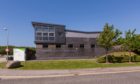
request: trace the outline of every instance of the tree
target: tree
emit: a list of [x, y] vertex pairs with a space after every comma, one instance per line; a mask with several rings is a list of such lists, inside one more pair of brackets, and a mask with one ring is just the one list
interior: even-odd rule
[[138, 54], [140, 54], [140, 35], [136, 35], [135, 40], [133, 42], [134, 45], [135, 43], [134, 48], [135, 46], [134, 52]]
[[114, 43], [118, 38], [121, 34], [121, 32], [117, 29], [115, 30], [113, 25], [109, 26], [111, 25], [105, 24], [103, 31], [100, 35], [97, 40], [99, 45], [105, 49], [106, 53], [106, 63], [108, 63], [108, 55], [107, 55], [110, 48], [111, 50], [111, 48], [114, 44]]
[[140, 44], [139, 42], [140, 40], [139, 36], [135, 34], [136, 29], [132, 30], [131, 32], [130, 28], [125, 34], [125, 38], [124, 43], [123, 45], [125, 49], [129, 51], [130, 55], [129, 58], [129, 62], [131, 62], [131, 52], [134, 51], [134, 50], [139, 48]]

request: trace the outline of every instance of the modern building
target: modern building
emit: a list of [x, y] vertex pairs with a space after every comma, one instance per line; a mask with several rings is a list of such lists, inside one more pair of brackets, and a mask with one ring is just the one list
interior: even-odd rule
[[100, 34], [102, 32], [87, 32], [71, 30], [66, 29], [66, 27], [65, 25], [55, 24], [46, 23], [36, 22], [32, 22], [32, 24], [35, 30], [35, 35], [36, 53], [36, 58], [40, 60], [53, 59], [60, 59], [83, 58], [92, 58], [96, 56], [100, 55], [104, 53], [104, 49], [99, 47], [97, 44], [97, 38]]

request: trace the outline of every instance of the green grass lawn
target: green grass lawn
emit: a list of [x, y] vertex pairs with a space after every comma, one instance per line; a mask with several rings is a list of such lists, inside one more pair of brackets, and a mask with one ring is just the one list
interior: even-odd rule
[[[140, 62], [134, 63], [112, 63], [108, 64], [102, 63], [97, 63], [95, 59], [73, 59], [69, 60], [54, 60], [38, 61], [28, 61], [20, 63], [22, 64], [22, 67], [18, 68], [15, 69], [31, 70], [43, 70], [58, 69], [77, 69], [92, 68], [100, 68], [115, 67], [120, 67], [135, 66], [140, 66]], [[124, 55], [129, 55], [129, 52], [115, 52], [113, 53], [109, 53], [112, 55], [118, 56], [122, 55], [126, 54]], [[5, 63], [0, 63], [0, 68], [5, 68]], [[132, 55], [135, 55], [135, 53], [132, 53]]]
[[[39, 61], [32, 61], [22, 62], [22, 67], [16, 69], [31, 70], [47, 70], [54, 69], [52, 70], [57, 69], [77, 69], [92, 68], [100, 68], [115, 67], [120, 67], [135, 66], [140, 66], [140, 62], [136, 63], [118, 63], [110, 64], [96, 63], [95, 60], [91, 59], [80, 60], [76, 59], [78, 60], [55, 60]], [[3, 68], [4, 68], [3, 65], [4, 67], [4, 63], [0, 63], [0, 67]]]
[[5, 63], [0, 63], [0, 69], [3, 68], [5, 68]]

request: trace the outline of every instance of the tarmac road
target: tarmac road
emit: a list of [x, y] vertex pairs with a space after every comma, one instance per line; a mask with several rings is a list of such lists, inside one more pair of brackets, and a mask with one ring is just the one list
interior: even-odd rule
[[42, 78], [32, 78], [16, 79], [0, 79], [0, 84], [140, 84], [140, 72], [129, 72], [125, 73], [119, 73], [109, 74], [105, 74], [89, 75], [77, 76], [79, 75], [75, 76], [61, 77]]

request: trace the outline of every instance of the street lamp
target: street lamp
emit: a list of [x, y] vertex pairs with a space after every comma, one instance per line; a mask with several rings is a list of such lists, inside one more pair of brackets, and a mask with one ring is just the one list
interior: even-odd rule
[[6, 49], [7, 57], [6, 58], [8, 62], [9, 49], [9, 32], [7, 28], [1, 28], [0, 30], [3, 30], [7, 32], [7, 48]]

